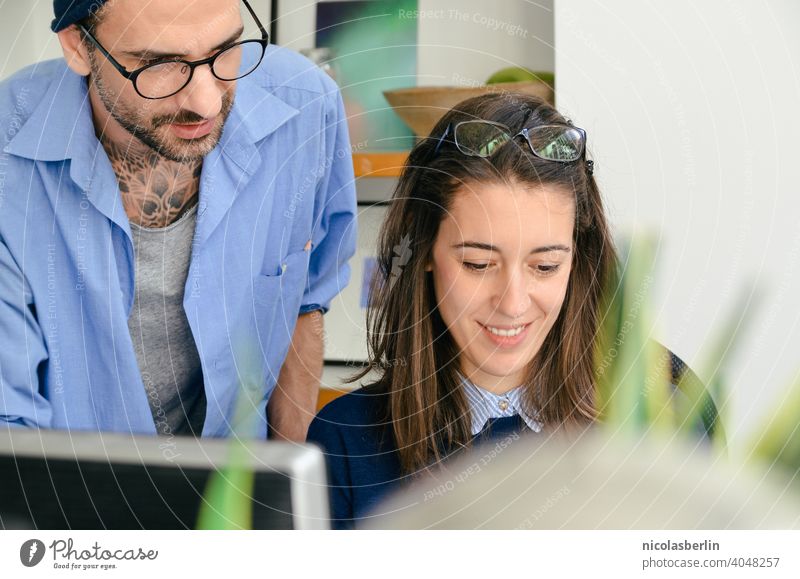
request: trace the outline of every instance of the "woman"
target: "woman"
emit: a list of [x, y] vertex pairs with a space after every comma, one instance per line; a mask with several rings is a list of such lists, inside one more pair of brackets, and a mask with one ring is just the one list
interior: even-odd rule
[[501, 94], [470, 98], [441, 118], [430, 137], [412, 149], [381, 232], [378, 255], [378, 273], [369, 308], [370, 366], [353, 381], [375, 370], [379, 377], [373, 384], [339, 398], [324, 408], [311, 425], [308, 439], [321, 445], [329, 458], [333, 526], [347, 527], [366, 515], [399, 482], [430, 467], [452, 452], [480, 441], [544, 427], [588, 424], [596, 418], [592, 357], [602, 290], [614, 271], [616, 256], [590, 161], [586, 159], [586, 135], [545, 102], [530, 96]]

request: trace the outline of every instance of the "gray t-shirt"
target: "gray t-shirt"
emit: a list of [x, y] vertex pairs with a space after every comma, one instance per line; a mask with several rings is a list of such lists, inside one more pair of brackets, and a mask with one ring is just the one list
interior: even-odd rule
[[205, 418], [206, 402], [200, 358], [183, 307], [184, 290], [189, 268], [197, 207], [196, 205], [176, 222], [164, 228], [146, 228], [130, 223], [135, 253], [135, 300], [128, 321], [128, 325], [157, 432], [162, 435], [183, 434], [200, 436]]

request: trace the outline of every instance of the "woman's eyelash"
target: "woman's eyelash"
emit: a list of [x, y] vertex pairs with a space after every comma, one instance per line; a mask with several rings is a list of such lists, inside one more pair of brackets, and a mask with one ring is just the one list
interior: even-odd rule
[[545, 274], [551, 274], [557, 272], [559, 268], [560, 264], [553, 264], [551, 265], [541, 265], [537, 266], [538, 272]]
[[[485, 272], [493, 264], [487, 263], [482, 263], [462, 262], [462, 265], [468, 270], [478, 272]], [[535, 268], [539, 274], [546, 275], [556, 274], [561, 264], [549, 264], [547, 265], [537, 265]]]
[[479, 271], [481, 272], [486, 271], [490, 264], [486, 263], [479, 263], [463, 262], [463, 266], [467, 269], [473, 271]]

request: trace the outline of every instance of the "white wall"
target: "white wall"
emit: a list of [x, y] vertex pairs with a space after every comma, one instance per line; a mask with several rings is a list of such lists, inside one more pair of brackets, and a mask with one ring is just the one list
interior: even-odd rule
[[668, 345], [695, 365], [714, 328], [732, 311], [737, 294], [755, 280], [761, 298], [748, 333], [738, 350], [730, 381], [735, 399], [730, 407], [735, 443], [740, 442], [800, 368], [800, 187], [797, 174], [800, 127], [800, 35], [800, 4], [795, 0], [672, 0], [668, 2], [624, 2], [620, 0], [558, 0], [555, 7], [556, 75], [558, 106], [587, 130], [600, 182], [619, 230], [652, 229], [660, 232], [655, 300], [660, 333]]
[[0, 80], [23, 67], [38, 61], [59, 57], [62, 53], [56, 36], [50, 31], [49, 27], [53, 17], [52, 0], [0, 0]]

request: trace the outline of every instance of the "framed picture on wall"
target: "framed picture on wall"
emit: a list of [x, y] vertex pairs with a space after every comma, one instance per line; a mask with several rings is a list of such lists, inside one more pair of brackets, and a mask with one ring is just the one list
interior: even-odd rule
[[274, 23], [276, 43], [303, 53], [320, 66], [337, 82], [342, 93], [348, 118], [351, 142], [358, 145], [360, 150], [377, 151], [396, 151], [409, 149], [413, 144], [413, 134], [389, 106], [383, 95], [384, 91], [415, 86], [417, 82], [417, 43], [418, 19], [409, 16], [416, 13], [418, 0], [329, 0], [298, 6], [285, 0], [273, 0], [276, 17]]

